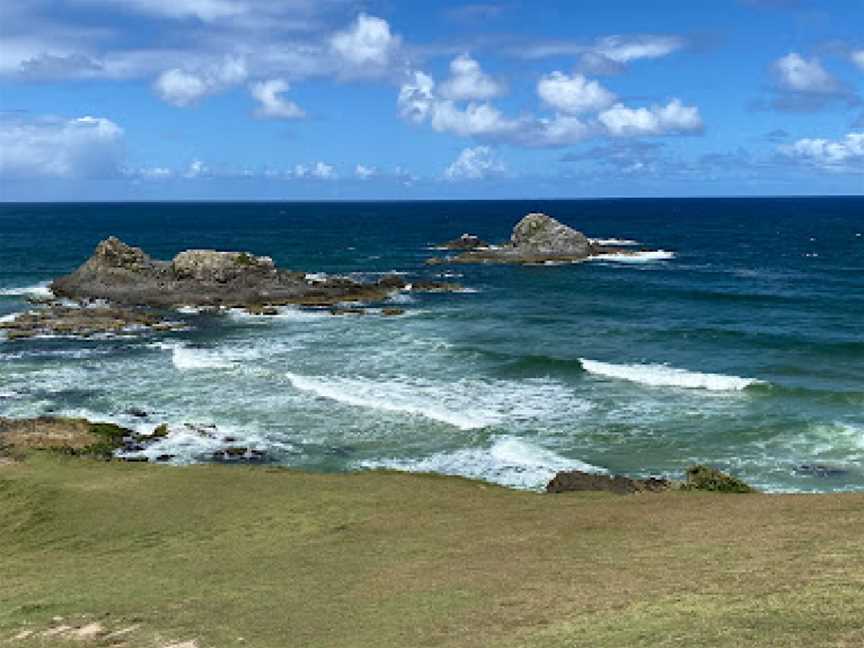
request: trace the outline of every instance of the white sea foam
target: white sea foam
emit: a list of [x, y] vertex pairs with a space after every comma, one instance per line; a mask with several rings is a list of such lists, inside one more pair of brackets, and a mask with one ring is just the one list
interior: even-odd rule
[[375, 409], [382, 411], [423, 417], [467, 430], [486, 427], [497, 422], [497, 418], [480, 416], [441, 405], [427, 389], [418, 388], [398, 382], [375, 382], [366, 380], [330, 377], [325, 379], [303, 376], [289, 372], [286, 375], [294, 388], [351, 406]]
[[675, 387], [716, 391], [739, 391], [762, 381], [754, 379], [717, 374], [695, 372], [658, 364], [612, 364], [580, 358], [583, 369], [592, 374], [658, 387]]
[[41, 282], [37, 284], [24, 287], [18, 287], [0, 288], [0, 296], [23, 296], [46, 297], [51, 297], [54, 295], [49, 288], [49, 282]]
[[628, 239], [610, 238], [595, 238], [589, 240], [597, 245], [612, 246], [636, 246], [641, 244], [637, 241]]
[[615, 253], [595, 255], [589, 259], [592, 260], [609, 261], [620, 263], [647, 263], [674, 259], [676, 255], [674, 252], [663, 250], [653, 250], [651, 251], [642, 251], [627, 253]]
[[15, 320], [21, 313], [13, 313], [2, 316], [0, 316], [0, 323], [7, 323]]
[[387, 459], [362, 461], [357, 466], [368, 469], [383, 468], [411, 472], [420, 472], [462, 476], [522, 489], [541, 489], [560, 470], [580, 470], [586, 472], [604, 473], [604, 469], [577, 460], [564, 457], [550, 450], [513, 436], [500, 436], [487, 448], [470, 448], [438, 453], [422, 459]]
[[271, 320], [296, 321], [306, 321], [326, 319], [330, 317], [329, 311], [324, 309], [302, 309], [296, 306], [285, 306], [277, 307], [277, 314], [273, 315], [253, 314], [241, 309], [232, 309], [228, 311], [228, 316], [232, 319], [240, 321], [248, 321], [263, 322]]
[[375, 380], [334, 376], [314, 377], [288, 373], [287, 377], [295, 389], [355, 407], [361, 407], [396, 414], [421, 417], [453, 426], [463, 430], [479, 429], [509, 422], [547, 421], [561, 419], [572, 420], [573, 416], [585, 413], [593, 407], [591, 403], [577, 397], [565, 385], [546, 379], [534, 379], [523, 381], [488, 381], [484, 380], [434, 381], [415, 378], [399, 377], [386, 380]]

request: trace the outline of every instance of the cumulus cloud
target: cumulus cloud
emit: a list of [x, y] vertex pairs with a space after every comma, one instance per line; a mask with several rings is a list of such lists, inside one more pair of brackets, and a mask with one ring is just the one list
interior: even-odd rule
[[378, 174], [377, 168], [368, 166], [361, 164], [357, 164], [355, 168], [355, 176], [360, 179], [365, 180], [373, 177]]
[[479, 180], [503, 173], [505, 169], [503, 163], [495, 158], [491, 149], [487, 146], [479, 146], [463, 149], [455, 161], [444, 170], [444, 177], [449, 180]]
[[541, 78], [537, 85], [537, 92], [541, 99], [549, 106], [563, 113], [570, 114], [576, 114], [599, 111], [610, 106], [616, 99], [615, 95], [602, 86], [596, 81], [590, 81], [581, 74], [575, 74], [571, 76], [556, 71]]
[[681, 134], [701, 132], [704, 127], [698, 108], [694, 106], [685, 106], [679, 99], [673, 99], [667, 105], [635, 108], [631, 108], [619, 103], [600, 113], [598, 119], [610, 135], [617, 137], [648, 135]]
[[399, 49], [401, 41], [400, 37], [392, 33], [388, 22], [384, 19], [364, 14], [360, 14], [348, 29], [335, 33], [330, 40], [330, 46], [333, 52], [346, 64], [351, 68], [352, 73], [366, 73], [388, 66], [395, 52]]
[[113, 177], [120, 173], [124, 152], [124, 134], [122, 128], [108, 118], [86, 116], [72, 119], [46, 118], [35, 120], [0, 120], [0, 175], [7, 177], [37, 177], [78, 178]]
[[470, 103], [464, 107], [459, 107], [453, 100], [443, 98], [437, 93], [435, 81], [428, 75], [420, 71], [415, 71], [401, 87], [397, 101], [400, 117], [418, 124], [428, 122], [434, 130], [441, 132], [449, 132], [462, 136], [494, 136], [513, 131], [519, 126], [516, 122], [508, 119], [496, 108], [488, 103]]
[[332, 180], [338, 178], [333, 166], [322, 161], [318, 161], [313, 164], [309, 165], [300, 164], [296, 165], [290, 173], [290, 176], [297, 179]]
[[793, 112], [803, 112], [819, 110], [837, 102], [844, 102], [851, 106], [861, 103], [856, 94], [828, 72], [816, 57], [808, 59], [795, 52], [791, 52], [772, 63], [772, 69], [774, 80], [774, 97], [770, 105], [777, 110]]
[[454, 59], [450, 64], [451, 77], [441, 84], [440, 93], [445, 98], [458, 101], [467, 100], [487, 100], [503, 94], [504, 90], [503, 85], [484, 72], [479, 63], [467, 54], [463, 54]]
[[839, 87], [839, 82], [830, 75], [816, 58], [808, 60], [796, 53], [792, 52], [774, 62], [774, 69], [779, 87], [788, 91], [824, 94], [836, 92]]
[[[464, 105], [440, 96], [434, 79], [422, 71], [414, 71], [401, 87], [397, 103], [400, 117], [417, 124], [429, 124], [434, 130], [477, 139], [510, 143], [527, 148], [550, 148], [566, 146], [595, 135], [612, 135], [618, 137], [646, 135], [668, 135], [700, 132], [704, 126], [697, 107], [683, 105], [680, 100], [674, 99], [666, 105], [647, 108], [629, 108], [620, 103], [608, 107], [615, 99], [614, 95], [595, 82], [589, 81], [580, 75], [568, 76], [558, 72], [543, 77], [538, 85], [538, 93], [546, 104], [557, 110], [553, 117], [522, 116], [515, 118], [508, 117], [489, 102], [469, 102]], [[583, 117], [582, 113], [595, 113], [600, 110], [599, 115]]]
[[247, 70], [245, 62], [239, 58], [228, 56], [219, 64], [206, 66], [196, 71], [190, 71], [178, 68], [168, 70], [159, 75], [154, 84], [154, 89], [157, 95], [164, 101], [178, 107], [186, 107], [194, 104], [206, 96], [220, 92], [232, 86], [243, 82], [247, 77]]
[[255, 117], [266, 119], [293, 119], [305, 117], [305, 113], [297, 104], [280, 96], [290, 89], [290, 85], [284, 79], [273, 79], [254, 83], [250, 85], [250, 94], [260, 104], [254, 113]]
[[834, 140], [819, 138], [808, 138], [800, 139], [788, 145], [779, 146], [780, 153], [792, 160], [828, 171], [864, 173], [864, 131], [847, 133], [842, 139]]

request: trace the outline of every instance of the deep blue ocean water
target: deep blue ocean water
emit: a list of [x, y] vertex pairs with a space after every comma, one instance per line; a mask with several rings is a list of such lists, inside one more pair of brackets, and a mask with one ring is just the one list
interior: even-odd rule
[[[589, 465], [618, 473], [678, 475], [693, 461], [714, 464], [769, 490], [813, 492], [864, 488], [864, 197], [828, 198], [365, 203], [0, 204], [0, 318], [28, 308], [26, 294], [84, 262], [100, 239], [112, 234], [162, 259], [190, 247], [244, 250], [272, 256], [279, 265], [308, 272], [359, 273], [405, 272], [408, 276], [457, 280], [470, 290], [459, 294], [395, 296], [407, 316], [348, 318], [288, 308], [275, 318], [179, 313], [188, 331], [91, 340], [47, 339], [0, 341], [0, 415], [79, 414], [148, 429], [166, 421], [174, 433], [152, 453], [171, 452], [179, 463], [204, 459], [221, 442], [185, 430], [184, 424], [210, 425], [282, 463], [311, 470], [355, 470], [380, 466], [466, 475], [517, 487], [538, 488], [556, 469]], [[543, 211], [595, 238], [626, 239], [674, 253], [625, 263], [613, 258], [562, 267], [424, 266], [432, 245], [469, 231], [491, 241], [505, 240], [516, 221], [529, 211]], [[127, 413], [133, 406], [151, 414], [145, 421]], [[832, 469], [815, 475], [802, 466], [816, 464]]]

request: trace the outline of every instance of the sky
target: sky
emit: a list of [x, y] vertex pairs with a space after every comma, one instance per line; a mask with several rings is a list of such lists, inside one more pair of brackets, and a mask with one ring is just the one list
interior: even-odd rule
[[0, 0], [0, 200], [236, 200], [467, 199], [864, 194], [864, 0], [566, 0], [477, 2], [393, 0]]

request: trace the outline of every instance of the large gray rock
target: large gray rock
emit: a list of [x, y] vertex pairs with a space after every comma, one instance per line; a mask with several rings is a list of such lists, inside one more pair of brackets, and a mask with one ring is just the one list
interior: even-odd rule
[[587, 258], [591, 253], [592, 245], [589, 239], [582, 233], [561, 223], [555, 219], [543, 213], [530, 213], [521, 219], [514, 228], [511, 237], [511, 244], [515, 250], [534, 255], [558, 256], [572, 258]]
[[596, 245], [582, 233], [543, 213], [530, 213], [521, 219], [513, 229], [510, 241], [502, 245], [471, 249], [461, 254], [447, 258], [430, 259], [429, 264], [451, 263], [498, 263], [527, 264], [557, 262], [579, 262], [598, 254], [612, 252], [629, 253], [625, 250], [614, 250]]

